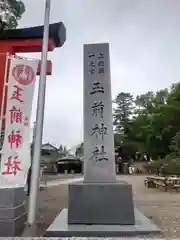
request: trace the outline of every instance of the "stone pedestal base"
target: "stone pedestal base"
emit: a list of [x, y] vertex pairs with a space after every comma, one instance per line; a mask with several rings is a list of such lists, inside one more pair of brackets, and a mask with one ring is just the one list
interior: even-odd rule
[[68, 224], [101, 224], [116, 225], [132, 225], [135, 223], [134, 212], [133, 200], [132, 189], [131, 185], [119, 182], [121, 183], [74, 183], [69, 185], [69, 191], [68, 214]]
[[22, 232], [24, 229], [25, 224], [26, 220], [26, 215], [25, 196], [24, 188], [0, 188], [0, 237], [10, 237], [19, 236]]
[[68, 209], [63, 209], [46, 232], [46, 237], [116, 237], [139, 236], [137, 235], [146, 236], [149, 234], [156, 234], [162, 232], [155, 225], [133, 206], [133, 202], [132, 187], [126, 183], [122, 182], [117, 183], [102, 183], [104, 184], [96, 183], [97, 184], [78, 183], [69, 185], [69, 198]]
[[63, 209], [60, 214], [59, 214], [51, 225], [47, 230], [45, 236], [48, 237], [100, 237], [104, 238], [111, 237], [124, 237], [123, 239], [127, 239], [125, 237], [137, 237], [138, 240], [141, 237], [147, 237], [149, 234], [152, 238], [153, 235], [159, 235], [162, 231], [157, 227], [139, 211], [135, 208], [134, 210], [135, 216], [135, 224], [133, 225], [89, 225], [81, 224], [83, 225], [77, 224], [68, 224], [68, 211], [67, 209]]

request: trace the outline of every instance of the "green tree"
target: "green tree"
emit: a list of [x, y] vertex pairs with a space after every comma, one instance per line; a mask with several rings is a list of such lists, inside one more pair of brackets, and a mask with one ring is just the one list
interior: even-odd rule
[[141, 114], [148, 115], [152, 113], [154, 108], [154, 99], [155, 97], [154, 92], [150, 91], [152, 92], [148, 92], [144, 94], [140, 95], [137, 96], [135, 101], [136, 105], [136, 112], [137, 114]]
[[50, 153], [52, 154], [50, 156], [51, 160], [49, 164], [49, 168], [51, 168], [52, 172], [57, 173], [58, 172], [57, 167], [57, 162], [60, 156], [61, 155], [57, 152], [59, 151], [54, 151]]
[[172, 142], [170, 146], [170, 148], [172, 151], [173, 152], [177, 154], [179, 157], [180, 155], [180, 132], [176, 133], [176, 135], [172, 138]]
[[61, 157], [66, 157], [68, 155], [69, 151], [66, 146], [63, 146], [62, 143], [59, 147], [58, 152], [60, 157], [63, 158]]
[[76, 151], [75, 153], [76, 157], [81, 159], [84, 155], [84, 143], [83, 142], [77, 146]]
[[[117, 103], [120, 98], [119, 105], [115, 111], [115, 127], [121, 130], [128, 126], [128, 131], [117, 131], [118, 135], [115, 138], [115, 143], [116, 147], [119, 143], [122, 147], [122, 142], [128, 146], [135, 144], [138, 151], [142, 152], [147, 153], [155, 159], [159, 157], [163, 157], [169, 154], [172, 150], [170, 147], [173, 138], [180, 130], [179, 120], [180, 114], [180, 83], [172, 85], [169, 91], [167, 89], [163, 89], [156, 92], [148, 92], [137, 96], [134, 103], [134, 110], [133, 107], [133, 101], [127, 101], [129, 103], [125, 105], [125, 100], [127, 95], [122, 93], [118, 94]], [[129, 93], [128, 96], [132, 96]], [[129, 98], [132, 100], [133, 97]]]
[[6, 4], [4, 6], [3, 10], [8, 13], [9, 11], [11, 15], [9, 23], [6, 27], [8, 29], [12, 29], [16, 28], [18, 24], [18, 19], [19, 21], [25, 11], [25, 6], [23, 2], [19, 0], [6, 0]]
[[122, 155], [126, 158], [132, 157], [136, 150], [142, 154], [146, 153], [155, 160], [155, 159], [164, 158], [175, 156], [179, 158], [180, 152], [180, 126], [179, 122], [180, 116], [180, 82], [174, 84], [168, 89], [162, 89], [156, 92], [150, 91], [137, 96], [133, 102], [133, 96], [129, 93], [119, 93], [116, 98], [116, 107], [114, 117], [114, 126], [116, 130], [114, 138], [115, 142], [115, 148], [120, 147]]
[[133, 142], [128, 139], [123, 136], [125, 135], [117, 134], [117, 132], [114, 136], [115, 146], [116, 152], [118, 152], [118, 153], [123, 160], [124, 161], [129, 161], [134, 158], [135, 158], [136, 153], [138, 149], [137, 146], [136, 142]]
[[116, 107], [114, 110], [114, 123], [115, 129], [117, 133], [121, 133], [125, 134], [127, 133], [129, 129], [128, 130], [130, 119], [131, 115], [132, 117], [133, 111], [133, 101], [134, 103], [133, 97], [130, 93], [126, 93], [122, 92], [118, 94], [115, 100], [116, 106]]
[[[169, 91], [166, 89], [162, 90], [149, 94], [144, 94], [146, 97], [146, 103], [147, 103], [139, 113], [135, 120], [135, 127], [136, 135], [141, 138], [137, 139], [144, 143], [144, 149], [150, 153], [153, 158], [163, 157], [171, 152], [170, 146], [173, 138], [177, 132], [180, 132], [179, 120], [180, 112], [180, 83], [172, 85]], [[141, 98], [143, 102], [143, 98], [141, 94]], [[149, 97], [149, 101], [148, 99], [147, 95]], [[139, 134], [137, 135], [137, 131]]]

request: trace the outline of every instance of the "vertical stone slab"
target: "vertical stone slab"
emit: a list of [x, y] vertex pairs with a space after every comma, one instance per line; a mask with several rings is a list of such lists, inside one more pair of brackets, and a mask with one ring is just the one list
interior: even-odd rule
[[92, 44], [84, 45], [84, 183], [116, 183], [115, 163], [114, 154], [114, 149], [112, 107], [111, 89], [110, 72], [109, 45], [107, 42], [102, 44]]
[[26, 207], [25, 202], [26, 198], [25, 194], [24, 189], [23, 187], [11, 188], [6, 187], [8, 188], [0, 188], [0, 237], [13, 237], [18, 236], [23, 232], [25, 225], [27, 213], [26, 212]]
[[159, 229], [154, 226], [149, 224], [149, 220], [145, 218], [134, 208], [132, 186], [122, 181], [116, 182], [114, 151], [114, 145], [112, 115], [111, 85], [110, 76], [109, 44], [96, 44], [84, 45], [84, 153], [84, 182], [80, 183], [73, 183], [69, 185], [69, 194], [68, 209], [64, 209], [58, 216], [47, 231], [46, 236], [51, 237], [119, 237], [136, 236], [140, 234], [148, 234], [152, 232], [159, 232]]
[[104, 224], [108, 225], [117, 224], [124, 224], [129, 225], [134, 224], [135, 220], [134, 215], [134, 210], [132, 192], [132, 187], [129, 185], [120, 183], [116, 183], [114, 148], [113, 125], [111, 91], [110, 70], [109, 45], [105, 43], [106, 44], [96, 44], [84, 45], [84, 147], [85, 155], [84, 160], [85, 164], [84, 175], [84, 183], [71, 184], [69, 188], [68, 215], [68, 224]]

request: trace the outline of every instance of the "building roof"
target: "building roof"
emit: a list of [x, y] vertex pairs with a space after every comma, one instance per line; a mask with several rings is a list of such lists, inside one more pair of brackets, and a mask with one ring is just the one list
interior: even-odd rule
[[73, 155], [70, 154], [70, 155], [64, 157], [59, 160], [64, 160], [68, 159], [73, 160], [78, 160], [78, 158], [77, 158]]
[[46, 144], [42, 144], [42, 149], [48, 149], [58, 151], [58, 148], [49, 143], [44, 143]]

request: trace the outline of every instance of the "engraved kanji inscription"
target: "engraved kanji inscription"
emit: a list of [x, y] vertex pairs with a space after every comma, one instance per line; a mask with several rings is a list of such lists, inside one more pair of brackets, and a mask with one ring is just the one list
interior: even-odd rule
[[95, 82], [94, 84], [93, 82], [92, 91], [89, 93], [92, 95], [96, 93], [104, 93], [104, 88], [101, 84], [100, 82]]
[[100, 116], [100, 118], [103, 118], [104, 116], [104, 105], [102, 101], [98, 101], [100, 102], [94, 102], [92, 105], [92, 116]]
[[108, 161], [108, 159], [106, 155], [105, 148], [102, 144], [101, 146], [96, 146], [93, 151], [92, 154], [92, 158], [91, 156], [90, 160], [94, 160], [95, 162]]
[[99, 123], [101, 124], [96, 124], [92, 127], [92, 131], [91, 136], [95, 135], [96, 137], [97, 139], [99, 135], [103, 141], [104, 140], [104, 136], [107, 135], [107, 127], [103, 124], [105, 123]]

